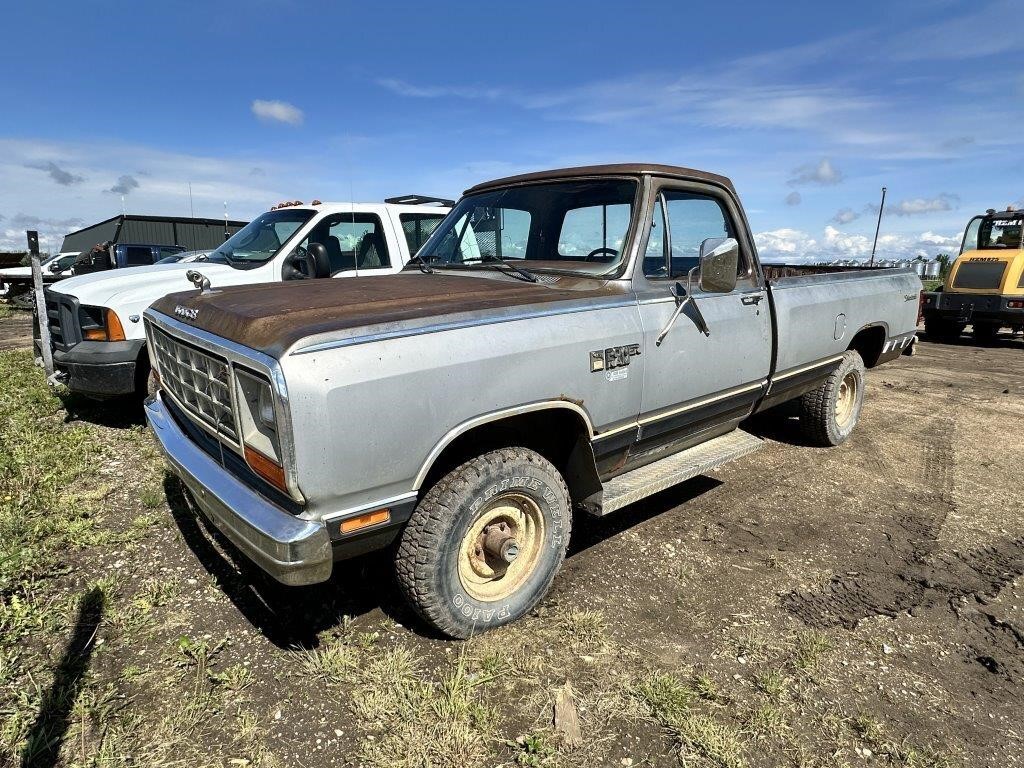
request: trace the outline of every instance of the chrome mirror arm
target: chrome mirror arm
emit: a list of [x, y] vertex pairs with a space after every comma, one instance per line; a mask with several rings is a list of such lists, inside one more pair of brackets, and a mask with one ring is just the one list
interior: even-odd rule
[[699, 265], [690, 269], [687, 276], [687, 287], [685, 288], [677, 281], [670, 291], [675, 298], [677, 306], [669, 320], [656, 339], [656, 346], [660, 346], [687, 304], [692, 303], [699, 319], [698, 327], [705, 336], [710, 335], [702, 315], [692, 297], [693, 276], [699, 269]]

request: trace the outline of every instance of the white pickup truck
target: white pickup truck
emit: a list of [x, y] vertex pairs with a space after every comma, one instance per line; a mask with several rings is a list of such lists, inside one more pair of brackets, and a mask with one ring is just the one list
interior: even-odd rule
[[[53, 379], [80, 393], [97, 398], [145, 394], [150, 371], [141, 314], [151, 303], [169, 293], [190, 287], [186, 274], [191, 270], [209, 279], [214, 287], [263, 283], [322, 276], [338, 277], [388, 275], [399, 272], [449, 212], [451, 200], [411, 195], [374, 203], [282, 203], [258, 217], [201, 260], [101, 272], [73, 277], [45, 290], [47, 319], [54, 366]], [[37, 327], [37, 347], [41, 350]]]

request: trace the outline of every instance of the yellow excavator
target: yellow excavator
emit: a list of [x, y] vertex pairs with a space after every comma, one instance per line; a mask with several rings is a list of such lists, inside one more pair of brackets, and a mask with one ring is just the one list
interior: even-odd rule
[[1008, 208], [1002, 212], [990, 208], [985, 214], [972, 218], [966, 229], [959, 255], [953, 263], [945, 283], [936, 291], [922, 293], [922, 311], [927, 336], [942, 341], [950, 341], [960, 336], [967, 325], [971, 325], [974, 338], [980, 342], [991, 342], [1002, 328], [1009, 328], [1013, 333], [1024, 332], [1024, 249], [1022, 245], [1022, 226], [1024, 222], [1024, 212]]

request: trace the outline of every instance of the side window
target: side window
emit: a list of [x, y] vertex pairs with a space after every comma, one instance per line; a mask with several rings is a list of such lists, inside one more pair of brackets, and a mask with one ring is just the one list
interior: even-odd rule
[[132, 266], [151, 265], [154, 261], [152, 248], [146, 246], [127, 246], [125, 249], [125, 262], [126, 266]]
[[376, 215], [361, 213], [339, 214], [327, 217], [317, 224], [301, 245], [308, 248], [310, 243], [320, 243], [325, 246], [330, 261], [332, 274], [357, 269], [380, 269], [390, 267], [391, 263], [380, 220]]
[[433, 233], [444, 218], [443, 214], [402, 213], [399, 217], [410, 255], [415, 255], [422, 245]]
[[[700, 245], [708, 238], [736, 237], [736, 230], [726, 209], [715, 197], [698, 193], [666, 190], [664, 196], [666, 201], [668, 238], [671, 242], [671, 273], [672, 278], [685, 277], [693, 267], [699, 266]], [[655, 206], [654, 221], [644, 260], [645, 275], [649, 277], [666, 277], [665, 266], [665, 239], [664, 229], [657, 226], [662, 215], [660, 203]], [[741, 248], [738, 271], [741, 280], [749, 276], [749, 263]]]
[[614, 261], [618, 255], [629, 226], [632, 206], [623, 202], [618, 204], [589, 206], [571, 209], [565, 213], [558, 241], [558, 255], [563, 258], [583, 260], [590, 256], [590, 260], [598, 262]]

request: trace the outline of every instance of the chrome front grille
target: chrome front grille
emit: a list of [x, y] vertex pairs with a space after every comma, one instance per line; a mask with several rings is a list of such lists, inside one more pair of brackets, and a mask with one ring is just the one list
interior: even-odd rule
[[236, 421], [233, 408], [228, 364], [225, 359], [200, 350], [171, 336], [155, 325], [150, 325], [151, 336], [158, 366], [161, 387], [166, 390], [189, 416], [212, 433], [234, 444], [238, 444]]

